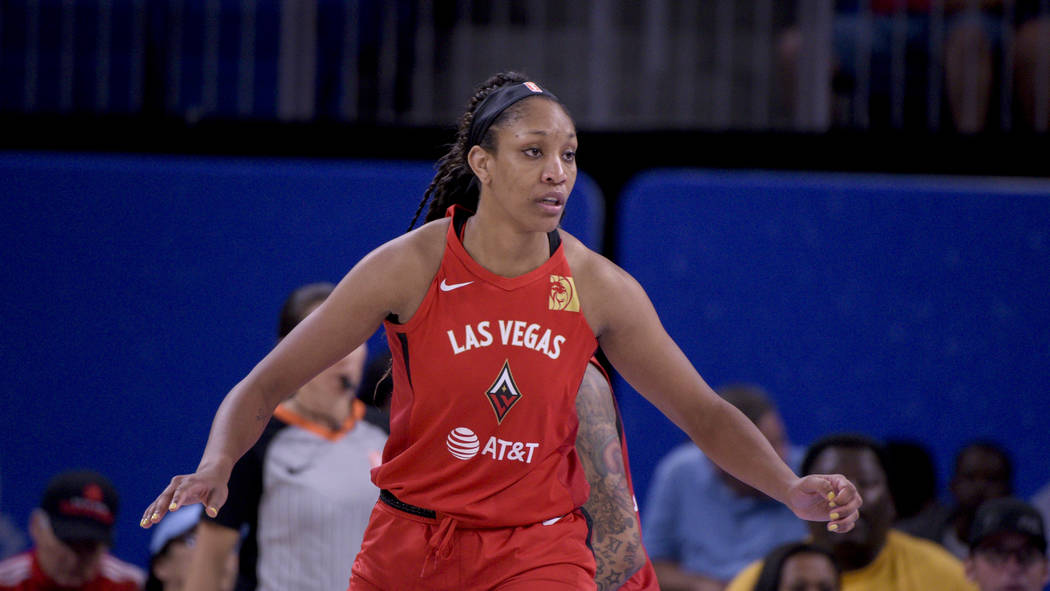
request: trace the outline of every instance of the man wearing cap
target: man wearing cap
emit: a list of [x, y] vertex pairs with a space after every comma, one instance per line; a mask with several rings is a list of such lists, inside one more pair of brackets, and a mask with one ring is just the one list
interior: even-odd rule
[[980, 506], [975, 516], [970, 535], [970, 553], [965, 563], [966, 575], [979, 586], [980, 591], [1041, 591], [1050, 579], [1050, 571], [1046, 554], [1047, 543], [1044, 523], [1040, 514], [1034, 507], [1016, 498], [1000, 498], [987, 501]]
[[30, 518], [29, 533], [34, 545], [29, 551], [0, 562], [0, 591], [39, 591], [65, 589], [85, 591], [139, 591], [145, 580], [145, 574], [140, 568], [122, 561], [109, 554], [118, 506], [118, 495], [109, 480], [100, 474], [89, 471], [70, 471], [55, 476], [46, 488], [40, 507], [34, 510]]

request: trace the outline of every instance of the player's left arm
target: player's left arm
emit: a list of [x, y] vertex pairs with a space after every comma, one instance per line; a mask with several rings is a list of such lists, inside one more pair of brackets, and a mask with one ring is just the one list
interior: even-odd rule
[[617, 419], [610, 385], [600, 370], [589, 363], [575, 401], [580, 425], [575, 444], [590, 485], [590, 497], [583, 507], [592, 518], [592, 547], [597, 565], [596, 581], [599, 591], [613, 591], [620, 588], [645, 562], [645, 554], [642, 548], [640, 530], [629, 485], [617, 427]]
[[623, 378], [689, 436], [711, 460], [737, 478], [787, 505], [801, 519], [830, 522], [827, 527], [832, 531], [846, 532], [853, 528], [862, 500], [854, 485], [841, 475], [810, 475], [800, 478], [786, 465], [757, 427], [738, 410], [720, 398], [703, 380], [663, 327], [647, 294], [633, 277], [602, 256], [579, 257], [581, 264], [574, 267], [582, 308], [603, 352]]

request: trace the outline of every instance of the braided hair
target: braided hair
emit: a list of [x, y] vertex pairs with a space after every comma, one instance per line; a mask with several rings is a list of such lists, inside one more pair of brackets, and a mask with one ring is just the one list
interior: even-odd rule
[[[488, 96], [500, 88], [529, 81], [528, 77], [521, 73], [510, 71], [495, 74], [476, 88], [466, 111], [459, 120], [456, 140], [445, 155], [440, 158], [437, 164], [437, 171], [418, 206], [408, 230], [413, 228], [425, 206], [430, 203], [424, 222], [443, 218], [448, 207], [455, 204], [476, 212], [480, 193], [474, 174], [466, 160], [471, 147], [468, 138], [477, 107]], [[508, 119], [517, 116], [515, 107], [511, 107], [502, 113], [487, 130], [478, 145], [493, 153], [496, 147], [494, 134], [492, 130]]]

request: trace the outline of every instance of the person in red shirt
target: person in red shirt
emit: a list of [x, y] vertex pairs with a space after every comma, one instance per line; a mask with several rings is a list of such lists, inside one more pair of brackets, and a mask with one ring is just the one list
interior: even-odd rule
[[29, 533], [34, 545], [30, 550], [0, 562], [0, 591], [49, 591], [66, 590], [89, 591], [140, 591], [147, 577], [144, 571], [109, 554], [118, 505], [118, 496], [110, 481], [102, 475], [91, 471], [69, 471], [55, 476], [46, 488], [41, 505], [31, 515]]
[[575, 445], [578, 423], [574, 401], [588, 362], [598, 346], [627, 381], [685, 430], [712, 460], [743, 481], [788, 505], [800, 518], [829, 522], [832, 531], [849, 531], [862, 501], [854, 485], [841, 475], [796, 476], [752, 423], [710, 389], [664, 330], [646, 293], [632, 277], [558, 227], [576, 179], [576, 126], [556, 96], [517, 73], [495, 75], [476, 89], [453, 146], [443, 159], [418, 211], [433, 197], [424, 225], [375, 249], [351, 269], [328, 299], [263, 359], [222, 401], [200, 463], [194, 474], [176, 475], [145, 511], [140, 524], [147, 528], [181, 505], [202, 502], [211, 515], [225, 502], [232, 465], [256, 441], [277, 404], [302, 384], [361, 344], [382, 325], [391, 349], [393, 385], [389, 438], [372, 480], [382, 490], [352, 569], [350, 589], [434, 589], [565, 590], [594, 589], [595, 564], [581, 507], [589, 490]]

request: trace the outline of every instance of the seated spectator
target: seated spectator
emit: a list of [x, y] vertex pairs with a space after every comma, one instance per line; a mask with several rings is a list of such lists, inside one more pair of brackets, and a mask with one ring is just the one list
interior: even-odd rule
[[900, 530], [939, 543], [962, 561], [969, 555], [968, 537], [975, 512], [984, 501], [1010, 495], [1012, 491], [1012, 463], [1007, 451], [992, 441], [974, 441], [963, 447], [956, 455], [953, 473], [949, 486], [952, 498], [949, 504], [936, 507], [897, 525]]
[[1050, 483], [1048, 483], [1035, 494], [1032, 499], [1032, 504], [1041, 514], [1045, 525], [1046, 524], [1050, 524]]
[[[185, 584], [195, 546], [195, 537], [203, 506], [198, 504], [183, 507], [171, 513], [160, 523], [154, 527], [149, 546], [150, 556], [150, 568], [145, 591], [179, 591], [188, 590]], [[227, 559], [227, 573], [221, 584], [222, 591], [231, 591], [234, 585], [236, 572], [236, 554], [230, 552]]]
[[34, 547], [28, 551], [0, 562], [0, 591], [82, 590], [87, 591], [137, 591], [142, 589], [146, 574], [139, 568], [116, 558], [109, 553], [118, 509], [118, 495], [109, 479], [93, 471], [70, 471], [56, 475], [47, 486], [39, 508], [33, 510], [28, 531]]
[[[741, 569], [782, 543], [802, 539], [807, 528], [788, 508], [729, 475], [715, 465], [690, 441], [670, 452], [657, 466], [650, 489], [643, 521], [643, 538], [663, 590], [720, 590]], [[733, 385], [719, 390], [719, 394], [751, 420], [792, 468], [797, 468], [803, 450], [789, 445], [780, 414], [766, 393], [754, 385]]]
[[1046, 56], [1050, 56], [1050, 7], [1044, 1], [1041, 7], [1036, 6], [1038, 0], [1021, 0], [1017, 7], [1019, 24], [1014, 45], [1014, 79], [1016, 83], [1016, 92], [1023, 120], [1029, 128], [1042, 132], [1050, 131], [1050, 59]]
[[777, 547], [765, 557], [763, 566], [753, 591], [839, 591], [841, 584], [841, 572], [832, 554], [825, 548], [806, 542], [794, 542]]
[[[972, 591], [976, 588], [966, 579], [962, 563], [937, 544], [891, 529], [895, 516], [894, 504], [888, 487], [882, 445], [867, 437], [854, 434], [841, 434], [825, 437], [808, 448], [799, 474], [840, 473], [856, 484], [863, 500], [859, 518], [851, 531], [840, 534], [829, 532], [825, 523], [808, 522], [812, 542], [830, 550], [842, 570], [842, 591]], [[749, 566], [730, 583], [728, 591], [749, 591], [753, 589], [763, 565], [760, 561]]]
[[970, 540], [970, 553], [965, 564], [967, 576], [978, 585], [980, 591], [1040, 591], [1050, 580], [1050, 571], [1046, 554], [1047, 544], [1044, 521], [1035, 508], [1015, 498], [1000, 498], [987, 501], [981, 505], [974, 520]]
[[[994, 124], [1005, 124], [998, 115], [1012, 112], [1015, 104], [996, 104], [1014, 98], [1022, 116], [1020, 122], [1031, 129], [1046, 130], [1050, 98], [1043, 85], [1050, 82], [1050, 69], [1041, 57], [1050, 53], [1045, 37], [1050, 28], [1050, 14], [1040, 12], [1039, 0], [1023, 0], [1006, 4], [1001, 0], [948, 0], [943, 3], [943, 14], [935, 14], [931, 0], [872, 0], [868, 15], [860, 10], [857, 2], [837, 2], [831, 30], [831, 83], [836, 100], [830, 101], [834, 121], [850, 121], [863, 126], [882, 127], [897, 125], [914, 128], [930, 127], [943, 110], [946, 123], [965, 133], [979, 132]], [[813, 41], [804, 39], [800, 28], [789, 28], [781, 37], [778, 50], [785, 96], [792, 111], [798, 108], [799, 69], [805, 46]], [[866, 90], [867, 104], [860, 109], [850, 103], [858, 86]], [[1004, 53], [1011, 58], [1012, 70], [1002, 71]], [[930, 103], [931, 93], [935, 93], [932, 109]], [[859, 112], [866, 113], [866, 119], [855, 114]], [[852, 113], [845, 112], [852, 105]]]
[[917, 441], [907, 440], [887, 440], [884, 446], [887, 464], [887, 475], [891, 494], [894, 500], [898, 527], [900, 523], [932, 509], [938, 505], [936, 468], [932, 454], [926, 445]]

